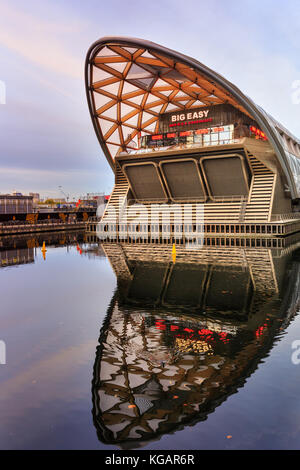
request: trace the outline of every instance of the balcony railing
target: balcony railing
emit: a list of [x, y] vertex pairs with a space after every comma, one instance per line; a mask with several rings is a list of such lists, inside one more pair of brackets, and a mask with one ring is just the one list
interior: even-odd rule
[[271, 221], [273, 222], [277, 222], [293, 220], [300, 220], [300, 212], [296, 212], [292, 213], [288, 213], [272, 215], [271, 217]]
[[[164, 145], [160, 146], [145, 148], [140, 148], [126, 152], [126, 154], [129, 153], [130, 155], [143, 154], [171, 151], [178, 150], [191, 149], [202, 148], [206, 147], [217, 146], [242, 143], [242, 138], [238, 139], [212, 139], [210, 141], [204, 142], [179, 143], [177, 144], [164, 146]], [[124, 154], [122, 152], [120, 155]]]

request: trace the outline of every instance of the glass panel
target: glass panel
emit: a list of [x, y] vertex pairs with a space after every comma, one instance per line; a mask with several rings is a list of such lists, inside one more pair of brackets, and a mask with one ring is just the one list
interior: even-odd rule
[[120, 140], [118, 128], [117, 128], [115, 132], [106, 140], [111, 143], [120, 144]]
[[134, 54], [138, 49], [136, 48], [126, 47], [124, 47], [122, 48], [132, 54]]
[[175, 80], [180, 83], [185, 82], [183, 81], [188, 81], [188, 78], [186, 77], [176, 70], [171, 70], [173, 71], [168, 72], [165, 76], [169, 78], [171, 78]]
[[135, 108], [123, 103], [121, 103], [121, 115], [122, 117], [125, 116], [135, 110], [137, 108]]
[[155, 87], [168, 86], [169, 86], [171, 85], [167, 82], [166, 82], [159, 78], [156, 82], [155, 85]]
[[101, 129], [102, 134], [105, 135], [111, 128], [111, 127], [115, 124], [111, 122], [104, 119], [97, 118]]
[[138, 118], [140, 113], [137, 113], [136, 115], [125, 121], [125, 124], [128, 124], [133, 126], [136, 127], [138, 123]]
[[127, 127], [124, 125], [123, 124], [122, 129], [124, 140], [126, 142], [128, 141], [129, 142], [131, 141], [131, 137], [130, 137], [131, 135], [134, 131], [134, 129]]
[[163, 95], [168, 97], [174, 90], [165, 91], [159, 90], [157, 90], [158, 93], [163, 94]]
[[114, 157], [118, 151], [119, 150], [119, 146], [114, 145], [110, 144], [107, 144], [108, 149], [112, 157]]
[[220, 144], [222, 144], [227, 143], [230, 139], [230, 132], [226, 131], [222, 132], [219, 133]]
[[115, 105], [113, 106], [107, 110], [102, 113], [103, 116], [106, 116], [112, 119], [117, 120], [117, 105]]
[[295, 183], [298, 192], [298, 196], [299, 198], [300, 190], [300, 161], [297, 157], [290, 153], [286, 152], [287, 158], [288, 156], [288, 161], [290, 165]]
[[145, 130], [150, 131], [148, 132], [153, 132], [155, 131], [156, 123], [157, 122], [153, 122], [153, 123], [149, 125], [146, 127], [145, 126]]
[[134, 104], [140, 105], [144, 96], [144, 93], [140, 95], [129, 99], [130, 101], [131, 102], [136, 103]]
[[194, 134], [194, 143], [199, 145], [200, 146], [202, 145], [203, 135], [204, 134], [196, 133], [197, 131]]
[[119, 81], [112, 84], [101, 87], [101, 90], [104, 90], [108, 92], [117, 96], [119, 88], [120, 81]]
[[207, 146], [210, 145], [210, 134], [203, 134], [203, 146]]
[[143, 113], [142, 120], [144, 123], [150, 119], [154, 117], [153, 115], [144, 111]]
[[176, 98], [181, 97], [190, 98], [185, 94], [187, 93], [185, 93], [181, 90], [180, 89], [176, 95]]
[[161, 66], [146, 64], [147, 68], [154, 74], [156, 75], [159, 74], [159, 75], [166, 71], [170, 70], [167, 66], [161, 65]]
[[150, 94], [149, 94], [147, 98], [146, 104], [148, 104], [159, 101], [159, 98], [157, 96]]
[[153, 76], [152, 74], [141, 67], [133, 63], [127, 75], [127, 78], [130, 79], [138, 79], [150, 77], [154, 77]]
[[136, 134], [134, 138], [133, 136], [133, 139], [128, 142], [128, 145], [132, 146], [130, 147], [138, 148], [138, 137]]
[[120, 62], [118, 63], [107, 63], [106, 65], [114, 69], [115, 70], [120, 71], [118, 72], [123, 73], [124, 70], [127, 64], [127, 62], [123, 63], [125, 62]]
[[211, 140], [212, 144], [217, 144], [219, 139], [219, 133], [215, 132], [214, 131], [211, 135]]
[[142, 55], [142, 57], [146, 57], [154, 59], [158, 59], [157, 58], [150, 54], [148, 50], [146, 50]]
[[97, 54], [97, 57], [105, 57], [114, 56], [118, 56], [118, 54], [107, 47], [106, 46], [100, 50]]
[[124, 84], [123, 89], [122, 96], [127, 93], [130, 93], [138, 90], [137, 87], [125, 81]]
[[150, 90], [155, 79], [150, 77], [148, 78], [140, 78], [132, 80], [137, 86], [147, 90]]
[[191, 84], [187, 86], [192, 89], [195, 92], [199, 92], [199, 94], [202, 90], [198, 84], [194, 83]]
[[169, 103], [166, 109], [166, 112], [176, 109], [178, 109], [178, 105], [177, 105], [170, 103]]
[[111, 74], [108, 73], [102, 70], [95, 66], [93, 66], [92, 73], [92, 79], [93, 83], [109, 78], [111, 78]]
[[206, 104], [198, 100], [196, 101], [191, 105], [194, 107], [196, 107], [197, 105], [197, 107], [205, 105], [206, 106], [207, 106]]
[[109, 102], [111, 102], [111, 98], [108, 97], [99, 93], [95, 92], [93, 93], [95, 104], [96, 109], [100, 108], [101, 107]]
[[185, 105], [190, 101], [190, 99], [184, 100], [186, 99], [180, 100], [182, 99], [179, 100], [180, 104]]
[[155, 111], [155, 112], [159, 113], [162, 108], [162, 104], [158, 105], [153, 107], [151, 107], [151, 111]]

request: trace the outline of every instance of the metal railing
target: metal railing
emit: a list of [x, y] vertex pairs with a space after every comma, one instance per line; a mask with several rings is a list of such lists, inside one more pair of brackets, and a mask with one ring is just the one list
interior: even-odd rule
[[25, 221], [22, 223], [10, 223], [8, 224], [4, 223], [0, 223], [0, 235], [3, 234], [19, 232], [25, 232], [38, 231], [39, 229], [64, 228], [72, 226], [83, 226], [87, 222], [82, 220], [83, 221], [77, 221], [67, 222], [59, 221], [53, 222], [45, 221], [37, 223], [32, 223]]
[[296, 212], [292, 213], [288, 213], [272, 215], [271, 217], [271, 221], [274, 222], [279, 221], [279, 222], [283, 221], [294, 220], [300, 220], [300, 212]]
[[[181, 204], [189, 203], [202, 204], [208, 207], [212, 204], [218, 203], [226, 203], [243, 202], [247, 200], [248, 196], [241, 196], [231, 195], [229, 196], [222, 196], [218, 197], [218, 196], [213, 199], [209, 198], [204, 202], [202, 197], [198, 199], [194, 197], [186, 197], [178, 198], [177, 202], [174, 197], [171, 204], [179, 203], [177, 204], [183, 203]], [[147, 204], [156, 203], [166, 203], [170, 200], [166, 198], [150, 198], [148, 199], [127, 199], [128, 206], [132, 205], [137, 202], [143, 204], [143, 203]], [[171, 205], [170, 201], [169, 204]]]
[[[171, 145], [151, 147], [142, 148], [138, 148], [127, 153], [130, 155], [143, 154], [178, 150], [187, 149], [201, 148], [215, 146], [227, 145], [241, 143], [244, 138], [230, 138], [228, 139], [219, 139], [201, 142], [182, 143], [178, 143]], [[211, 136], [214, 136], [214, 133], [212, 133]]]

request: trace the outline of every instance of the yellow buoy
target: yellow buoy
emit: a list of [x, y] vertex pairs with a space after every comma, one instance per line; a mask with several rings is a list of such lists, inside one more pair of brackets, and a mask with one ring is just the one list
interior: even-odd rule
[[46, 254], [47, 250], [45, 245], [45, 241], [44, 240], [41, 250], [43, 257], [44, 260], [46, 260]]
[[176, 248], [175, 244], [173, 244], [172, 251], [172, 255], [173, 263], [175, 263], [176, 259]]

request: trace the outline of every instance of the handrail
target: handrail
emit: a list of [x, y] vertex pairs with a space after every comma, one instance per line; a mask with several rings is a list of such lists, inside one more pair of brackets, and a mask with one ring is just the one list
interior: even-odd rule
[[[255, 224], [266, 225], [276, 222], [300, 221], [300, 216], [294, 216], [294, 214], [284, 214], [272, 217], [270, 221], [266, 220], [262, 220], [261, 218], [251, 218], [251, 220], [244, 219], [240, 221], [240, 214], [238, 213], [225, 218], [220, 217], [213, 219], [204, 219], [203, 224], [208, 225], [212, 225], [217, 224], [224, 225], [233, 223], [245, 225], [251, 225]], [[100, 223], [102, 219], [98, 219], [93, 217], [86, 222], [86, 224], [93, 223]], [[115, 224], [117, 223], [107, 220], [103, 220], [104, 224]], [[128, 225], [135, 223], [131, 221], [127, 221]], [[119, 221], [120, 225], [125, 222]], [[152, 225], [150, 220], [148, 224]], [[144, 222], [139, 222], [142, 224]]]
[[45, 229], [56, 227], [61, 227], [62, 229], [71, 226], [76, 226], [85, 224], [85, 221], [81, 220], [83, 221], [65, 222], [52, 223], [46, 222], [47, 223], [27, 224], [10, 224], [8, 225], [0, 224], [0, 234], [10, 233], [15, 232], [20, 232], [24, 230], [29, 231], [27, 232], [34, 231], [35, 231], [40, 228], [47, 228]]
[[[178, 143], [173, 145], [165, 146], [161, 146], [142, 148], [141, 147], [127, 152], [121, 152], [120, 155], [126, 154], [131, 155], [142, 154], [146, 154], [160, 152], [179, 150], [188, 149], [192, 149], [209, 147], [214, 146], [228, 145], [240, 143], [242, 142], [243, 138], [230, 138], [228, 139], [219, 139], [222, 141], [214, 140], [207, 141], [203, 143], [199, 142], [193, 143]], [[210, 136], [218, 135], [218, 133], [211, 133]]]
[[[201, 204], [205, 205], [209, 208], [209, 205], [223, 203], [240, 202], [244, 202], [247, 198], [247, 196], [239, 196], [232, 195], [228, 196], [216, 197], [215, 200], [210, 200], [209, 202], [199, 201], [192, 197], [181, 198], [178, 202], [172, 203], [172, 205], [177, 204], [187, 204], [185, 203], [189, 201], [192, 203], [197, 204]], [[141, 204], [146, 203], [150, 204], [154, 202], [152, 201], [157, 201], [157, 203], [162, 202], [160, 203], [165, 203], [163, 198], [152, 198], [148, 200], [146, 199], [129, 199], [127, 200], [128, 204], [130, 207], [130, 203], [134, 203]], [[141, 201], [142, 202], [137, 202], [137, 201]]]
[[292, 213], [276, 214], [271, 216], [271, 221], [281, 221], [296, 220], [300, 220], [300, 212], [296, 212]]

